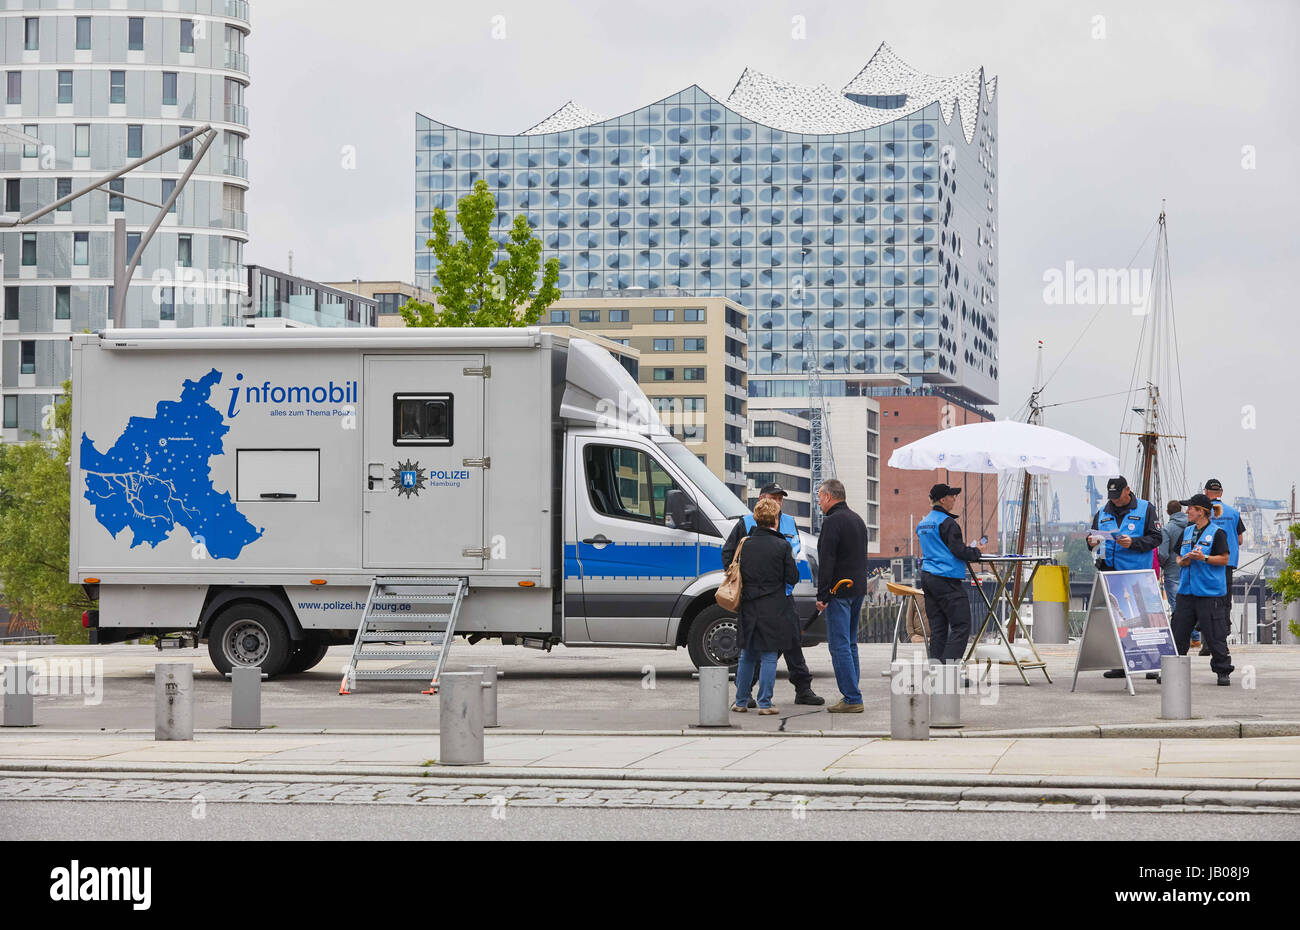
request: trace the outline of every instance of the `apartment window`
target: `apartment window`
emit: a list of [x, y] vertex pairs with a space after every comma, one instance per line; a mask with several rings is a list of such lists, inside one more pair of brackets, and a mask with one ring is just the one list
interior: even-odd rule
[[178, 238], [178, 251], [177, 264], [182, 267], [192, 267], [192, 237], [189, 235], [180, 235]]
[[[108, 208], [110, 212], [122, 212], [124, 209], [124, 198], [114, 196], [110, 192]], [[119, 192], [124, 192], [124, 179], [118, 178], [109, 182], [110, 191]]]
[[88, 248], [89, 242], [89, 232], [74, 232], [74, 244], [73, 261], [74, 265], [84, 266], [89, 264]]
[[5, 208], [6, 212], [17, 213], [21, 213], [21, 184], [20, 179], [12, 178], [5, 181]]
[[666, 351], [670, 352], [674, 350], [675, 339], [671, 338], [657, 338], [653, 340], [653, 350], [657, 352]]
[[128, 262], [132, 260], [140, 246], [142, 234], [138, 232], [129, 232], [126, 237], [127, 257]]
[[22, 72], [18, 71], [9, 71], [7, 74], [7, 104], [20, 104], [22, 101]]
[[654, 322], [670, 322], [674, 321], [675, 313], [675, 309], [654, 309]]
[[91, 49], [91, 17], [81, 16], [76, 18], [76, 49], [81, 50], [87, 50]]
[[5, 288], [4, 313], [4, 319], [7, 321], [15, 321], [19, 319], [19, 288], [14, 287]]
[[668, 397], [655, 397], [651, 399], [652, 405], [657, 414], [671, 413], [675, 412], [676, 408], [674, 398]]
[[[23, 148], [23, 158], [36, 158], [39, 154], [39, 147], [35, 145], [27, 145], [25, 144]], [[26, 134], [37, 138], [38, 129], [38, 125], [27, 124], [22, 127], [22, 131]]]
[[705, 373], [706, 369], [701, 367], [696, 367], [692, 368], [683, 368], [683, 379], [689, 381], [701, 381], [705, 380]]
[[683, 309], [683, 322], [705, 322], [705, 310], [702, 308]]
[[36, 17], [28, 17], [24, 19], [25, 31], [25, 50], [39, 50], [39, 19]]
[[18, 425], [17, 410], [17, 396], [11, 395], [6, 395], [3, 401], [3, 428], [8, 429], [16, 429]]
[[[180, 159], [185, 160], [193, 159], [193, 142], [192, 140], [181, 145], [178, 150]], [[183, 137], [194, 131], [194, 127], [190, 126], [181, 126], [179, 129], [179, 135]]]
[[674, 368], [655, 368], [653, 371], [653, 380], [658, 381], [670, 381], [674, 380]]
[[89, 157], [91, 144], [90, 128], [90, 124], [77, 124], [75, 127], [75, 157]]
[[159, 289], [159, 304], [160, 308], [159, 315], [160, 320], [164, 321], [175, 320], [175, 287], [163, 287]]
[[168, 105], [173, 106], [177, 104], [177, 74], [174, 72], [163, 72], [163, 105]]
[[552, 310], [550, 313], [550, 322], [554, 324], [567, 324], [570, 320], [570, 312], [567, 310]]
[[194, 52], [194, 25], [193, 20], [187, 19], [180, 20], [180, 51], [184, 53], [190, 53]]
[[689, 412], [703, 412], [705, 409], [705, 397], [684, 397], [682, 400], [683, 406], [683, 410]]
[[599, 310], [579, 310], [579, 323], [600, 323], [600, 314]]
[[142, 140], [143, 126], [138, 125], [128, 125], [127, 130], [128, 145], [127, 146], [127, 154], [129, 158], [140, 158], [142, 155]]
[[[175, 191], [177, 184], [176, 179], [162, 179], [161, 184], [161, 194], [160, 203], [165, 204]], [[174, 202], [168, 212], [173, 214], [176, 213], [176, 205]]]
[[630, 346], [630, 340], [625, 338], [622, 339], [611, 339], [610, 341], [617, 343], [624, 346]]
[[36, 233], [23, 233], [22, 241], [21, 264], [24, 266], [35, 266], [37, 263], [36, 240]]
[[684, 338], [684, 351], [705, 351], [705, 338]]
[[754, 425], [753, 435], [756, 437], [775, 437], [777, 434], [775, 421], [757, 421]]
[[144, 48], [144, 19], [141, 17], [130, 17], [128, 21], [128, 49], [134, 51], [142, 51]]
[[121, 70], [110, 71], [110, 103], [119, 104], [124, 104], [126, 101], [126, 81], [125, 76], [126, 72]]
[[36, 344], [34, 340], [25, 340], [21, 342], [20, 357], [20, 374], [34, 374], [36, 366], [35, 363], [35, 346]]
[[609, 311], [609, 322], [628, 322], [629, 318], [629, 311], [625, 309], [613, 309]]
[[60, 286], [55, 288], [55, 320], [70, 320], [70, 287], [66, 286]]

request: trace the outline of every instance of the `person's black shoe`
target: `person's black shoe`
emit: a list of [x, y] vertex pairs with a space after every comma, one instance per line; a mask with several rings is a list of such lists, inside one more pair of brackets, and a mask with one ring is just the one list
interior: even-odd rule
[[1154, 680], [1160, 683], [1161, 679], [1160, 672], [1156, 671], [1150, 671], [1146, 673], [1146, 679], [1150, 680]]
[[797, 691], [794, 701], [795, 704], [809, 705], [814, 706], [820, 706], [825, 704], [825, 699], [810, 690]]
[[1207, 641], [1202, 645], [1198, 655], [1201, 656], [1209, 656], [1212, 654], [1209, 646]]
[[1125, 678], [1125, 671], [1122, 669], [1111, 669], [1103, 673], [1104, 678], [1110, 679]]
[[1217, 685], [1222, 686], [1231, 686], [1230, 675], [1228, 674], [1219, 674], [1217, 677]]
[[751, 709], [755, 708], [758, 706], [755, 699], [751, 698], [748, 702], [747, 707]]

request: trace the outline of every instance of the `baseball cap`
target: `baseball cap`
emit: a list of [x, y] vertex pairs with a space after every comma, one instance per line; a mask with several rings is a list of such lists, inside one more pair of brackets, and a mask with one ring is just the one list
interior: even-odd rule
[[1213, 509], [1214, 503], [1205, 494], [1201, 493], [1193, 494], [1189, 499], [1179, 502], [1184, 506], [1197, 506], [1209, 510]]
[[786, 491], [777, 482], [772, 482], [762, 487], [760, 491], [760, 495], [773, 495], [788, 496]]
[[931, 502], [937, 501], [949, 495], [956, 495], [962, 493], [962, 488], [952, 487], [942, 483], [939, 483], [932, 486], [929, 493]]
[[1107, 489], [1108, 499], [1113, 500], [1118, 499], [1124, 490], [1128, 485], [1126, 478], [1121, 476], [1107, 480]]
[[1204, 490], [1211, 491], [1222, 491], [1223, 489], [1221, 482], [1216, 478], [1211, 478], [1206, 480], [1203, 486]]

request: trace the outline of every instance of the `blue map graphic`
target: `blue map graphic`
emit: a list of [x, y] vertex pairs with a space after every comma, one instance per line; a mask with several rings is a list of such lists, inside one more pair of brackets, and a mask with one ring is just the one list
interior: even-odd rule
[[107, 453], [100, 453], [87, 433], [81, 436], [80, 461], [86, 483], [85, 499], [92, 504], [97, 520], [115, 537], [128, 526], [134, 534], [131, 549], [146, 543], [155, 548], [180, 524], [215, 559], [236, 559], [244, 547], [262, 536], [264, 529], [254, 528], [236, 507], [230, 493], [216, 491], [209, 470], [209, 458], [224, 454], [222, 438], [229, 430], [220, 412], [208, 403], [212, 388], [221, 381], [222, 373], [214, 369], [198, 380], [184, 380], [180, 401], [159, 401], [153, 418], [133, 417]]

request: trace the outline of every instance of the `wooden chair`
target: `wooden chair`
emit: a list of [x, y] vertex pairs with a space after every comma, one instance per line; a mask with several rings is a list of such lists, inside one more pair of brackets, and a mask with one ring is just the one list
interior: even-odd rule
[[887, 592], [900, 598], [898, 612], [892, 640], [891, 666], [897, 657], [897, 647], [901, 631], [906, 630], [906, 617], [909, 610], [915, 610], [920, 621], [925, 641], [928, 645], [930, 631], [924, 609], [924, 594], [920, 589], [888, 580], [886, 586]]

